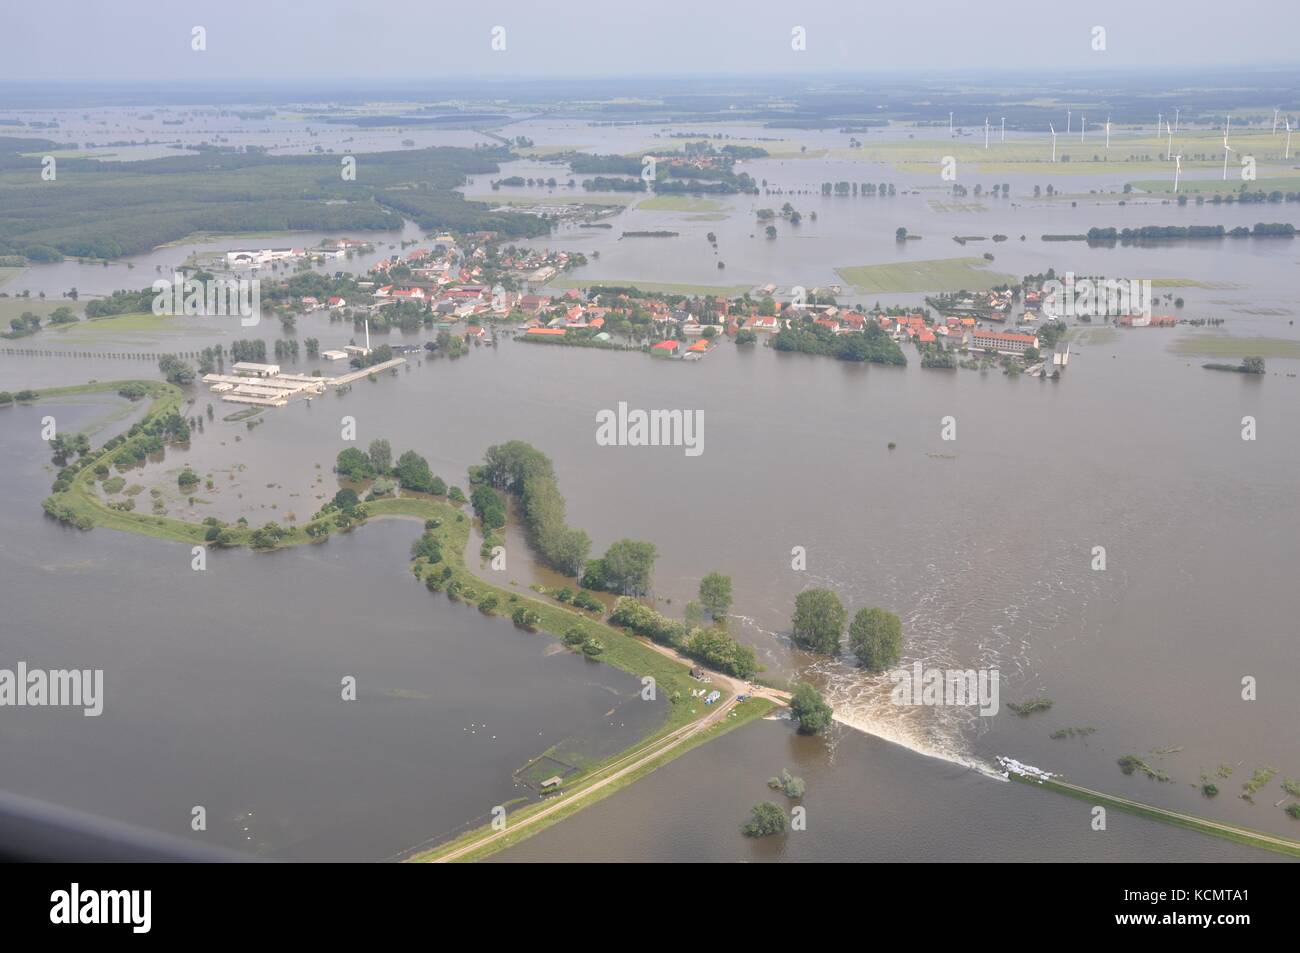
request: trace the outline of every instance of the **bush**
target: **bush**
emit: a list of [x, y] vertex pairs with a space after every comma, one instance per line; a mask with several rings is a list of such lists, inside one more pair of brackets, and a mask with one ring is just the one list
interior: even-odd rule
[[783, 809], [775, 803], [769, 802], [763, 802], [752, 807], [751, 819], [742, 828], [742, 832], [749, 837], [764, 837], [784, 833], [786, 828], [786, 819]]
[[522, 605], [515, 608], [512, 614], [512, 620], [515, 625], [533, 632], [540, 624], [541, 620], [540, 615]]
[[499, 598], [494, 594], [488, 594], [478, 603], [479, 610], [485, 614], [492, 614], [499, 604]]
[[411, 549], [411, 559], [426, 558], [430, 564], [435, 564], [441, 562], [443, 557], [438, 541], [434, 536], [426, 533], [413, 543]]
[[787, 769], [782, 769], [780, 776], [769, 778], [768, 783], [769, 788], [780, 790], [790, 799], [800, 799], [805, 796], [806, 784], [803, 778], [791, 774]]

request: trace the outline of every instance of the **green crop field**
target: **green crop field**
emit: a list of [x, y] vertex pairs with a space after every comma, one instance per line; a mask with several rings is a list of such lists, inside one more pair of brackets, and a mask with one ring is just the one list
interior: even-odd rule
[[835, 268], [836, 273], [848, 284], [852, 285], [861, 293], [912, 293], [970, 291], [985, 290], [998, 285], [1016, 283], [1019, 279], [1015, 276], [987, 269], [987, 262], [981, 258], [969, 257]]
[[703, 213], [721, 212], [726, 210], [726, 206], [719, 202], [713, 200], [685, 195], [657, 195], [639, 202], [636, 206], [637, 209], [656, 211], [669, 211]]

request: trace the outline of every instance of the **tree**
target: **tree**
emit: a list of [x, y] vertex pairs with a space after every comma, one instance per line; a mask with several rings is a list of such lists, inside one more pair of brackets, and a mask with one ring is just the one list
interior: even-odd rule
[[862, 609], [857, 613], [850, 628], [850, 645], [864, 667], [874, 671], [880, 671], [897, 664], [901, 655], [902, 645], [901, 623], [897, 615], [880, 608]]
[[762, 802], [752, 807], [751, 818], [742, 828], [742, 832], [748, 837], [764, 837], [784, 833], [786, 829], [786, 818], [783, 809], [778, 805], [772, 802]]
[[799, 732], [803, 734], [818, 734], [831, 725], [833, 711], [813, 685], [802, 681], [796, 687], [790, 706], [793, 717], [799, 724]]
[[825, 654], [834, 654], [838, 651], [846, 620], [846, 611], [836, 594], [829, 589], [809, 589], [797, 595], [793, 624], [793, 638], [798, 647]]
[[602, 559], [604, 580], [607, 590], [627, 595], [644, 595], [649, 591], [653, 564], [657, 555], [656, 547], [652, 543], [623, 539], [611, 545]]
[[556, 533], [551, 549], [551, 557], [553, 564], [557, 570], [571, 576], [577, 576], [584, 569], [592, 542], [584, 530], [571, 527], [566, 527]]
[[383, 474], [387, 472], [391, 466], [392, 460], [391, 444], [385, 439], [376, 439], [371, 442], [368, 449], [370, 464], [376, 473]]
[[725, 618], [732, 604], [732, 582], [730, 577], [716, 572], [711, 572], [702, 579], [698, 590], [700, 606], [715, 621]]
[[806, 790], [806, 784], [803, 778], [791, 774], [788, 770], [783, 768], [780, 775], [769, 779], [768, 784], [769, 788], [782, 791], [789, 799], [800, 799], [804, 797]]
[[193, 382], [195, 374], [192, 366], [186, 362], [181, 360], [175, 354], [165, 354], [160, 357], [158, 365], [166, 380], [170, 383], [178, 385], [187, 385]]
[[431, 492], [433, 488], [433, 476], [425, 459], [413, 450], [408, 450], [399, 457], [395, 469], [401, 488], [422, 492]]
[[365, 479], [373, 475], [373, 470], [369, 457], [357, 448], [349, 447], [340, 452], [337, 457], [335, 471], [355, 481]]
[[896, 241], [901, 242], [906, 241], [908, 234], [908, 230], [904, 227], [900, 227], [896, 229]]
[[485, 530], [490, 531], [504, 526], [507, 518], [505, 506], [494, 490], [485, 484], [478, 484], [471, 493], [471, 501], [476, 514], [480, 519]]

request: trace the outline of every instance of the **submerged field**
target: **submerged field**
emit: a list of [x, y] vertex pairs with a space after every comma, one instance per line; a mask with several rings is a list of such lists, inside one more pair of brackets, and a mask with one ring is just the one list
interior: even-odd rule
[[551, 289], [566, 290], [572, 288], [585, 288], [597, 286], [614, 287], [634, 287], [646, 292], [688, 295], [733, 296], [741, 295], [749, 291], [751, 286], [747, 285], [700, 285], [681, 283], [644, 281], [640, 280], [611, 278], [589, 278], [566, 276], [557, 279], [546, 286]]
[[1296, 340], [1262, 337], [1238, 337], [1209, 333], [1177, 338], [1168, 349], [1175, 354], [1186, 356], [1233, 358], [1258, 357], [1288, 359], [1300, 359], [1300, 341]]

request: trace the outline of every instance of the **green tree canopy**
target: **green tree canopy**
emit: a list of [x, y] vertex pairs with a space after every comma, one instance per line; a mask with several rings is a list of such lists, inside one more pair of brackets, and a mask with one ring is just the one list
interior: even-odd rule
[[715, 621], [725, 618], [732, 604], [732, 582], [730, 577], [717, 572], [711, 572], [703, 578], [699, 586], [699, 602], [703, 609]]
[[656, 547], [652, 543], [623, 539], [611, 545], [601, 560], [605, 585], [608, 590], [626, 595], [645, 595], [650, 588], [653, 565], [657, 555]]
[[340, 452], [336, 459], [335, 471], [350, 479], [360, 481], [373, 475], [373, 470], [368, 456], [355, 447], [349, 447]]
[[426, 460], [413, 450], [408, 450], [398, 458], [395, 470], [400, 486], [405, 489], [421, 492], [433, 492], [434, 478]]
[[832, 724], [833, 711], [813, 685], [802, 681], [796, 687], [790, 707], [793, 716], [799, 724], [799, 732], [803, 734], [819, 734]]
[[834, 654], [838, 651], [846, 620], [846, 611], [837, 595], [829, 589], [809, 589], [797, 595], [793, 623], [793, 638], [798, 647], [825, 654]]
[[751, 818], [742, 828], [743, 833], [749, 837], [764, 837], [784, 833], [786, 829], [786, 817], [782, 807], [772, 802], [762, 802], [752, 807]]
[[368, 455], [372, 467], [376, 473], [382, 474], [388, 471], [392, 463], [392, 452], [390, 442], [385, 439], [376, 439], [369, 444]]
[[850, 645], [863, 666], [874, 671], [880, 671], [897, 664], [901, 656], [902, 644], [901, 622], [896, 615], [881, 608], [867, 608], [857, 613], [850, 627]]

